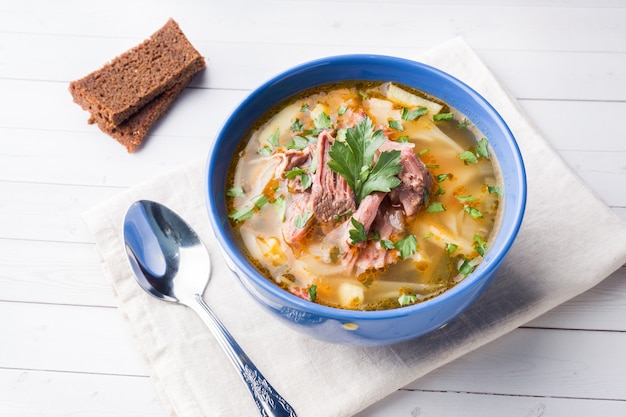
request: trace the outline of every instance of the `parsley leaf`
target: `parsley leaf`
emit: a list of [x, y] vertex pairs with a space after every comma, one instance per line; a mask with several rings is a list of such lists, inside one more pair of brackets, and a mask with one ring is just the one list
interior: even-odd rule
[[273, 204], [278, 214], [281, 221], [284, 222], [286, 215], [286, 198], [281, 195], [279, 195], [275, 200]]
[[365, 230], [364, 225], [352, 217], [350, 220], [355, 229], [349, 230], [349, 234], [352, 246], [360, 242], [363, 242], [367, 240], [367, 234]]
[[452, 113], [440, 113], [433, 116], [433, 120], [436, 121], [452, 120], [454, 118], [454, 114]]
[[329, 168], [345, 178], [355, 195], [357, 206], [363, 198], [373, 192], [378, 191], [388, 192], [393, 188], [400, 184], [400, 180], [395, 176], [401, 171], [402, 167], [400, 160], [400, 151], [396, 150], [381, 152], [376, 164], [372, 167], [376, 151], [386, 140], [381, 130], [374, 131], [371, 119], [366, 118], [358, 124], [346, 130], [345, 142], [335, 140], [331, 146], [329, 153], [332, 160], [328, 162]]
[[401, 259], [405, 259], [409, 257], [414, 254], [417, 250], [417, 240], [415, 236], [411, 234], [405, 238], [396, 242], [395, 245], [396, 249], [400, 252]]
[[317, 294], [317, 286], [315, 285], [310, 285], [307, 290], [308, 295], [310, 299], [310, 301], [315, 302]]
[[237, 197], [244, 196], [245, 194], [243, 188], [239, 186], [240, 187], [233, 187], [228, 190], [226, 194], [229, 196], [233, 197]]
[[388, 123], [389, 127], [395, 130], [400, 131], [404, 131], [404, 128], [401, 122], [396, 120], [389, 120]]
[[268, 141], [272, 147], [277, 148], [279, 145], [279, 139], [280, 133], [278, 128], [277, 128], [268, 139]]
[[398, 299], [398, 301], [401, 306], [405, 306], [417, 302], [417, 296], [413, 294], [402, 294]]
[[390, 240], [386, 239], [382, 239], [381, 241], [380, 239], [380, 243], [383, 248], [387, 250], [395, 249], [395, 247], [394, 243]]
[[322, 112], [317, 116], [313, 122], [316, 129], [327, 129], [332, 127], [330, 116], [324, 112]]
[[428, 112], [428, 109], [425, 107], [419, 107], [415, 109], [408, 109], [403, 107], [401, 116], [402, 120], [410, 121], [414, 120]]
[[501, 186], [497, 185], [493, 185], [493, 186], [488, 185], [487, 188], [489, 194], [495, 194], [499, 197], [502, 197], [503, 194]]
[[433, 213], [442, 212], [446, 211], [444, 206], [443, 203], [439, 202], [433, 202], [427, 207], [426, 212], [429, 213]]
[[305, 213], [298, 214], [294, 220], [294, 225], [299, 229], [303, 229], [306, 225], [313, 215], [313, 212], [303, 212]]
[[472, 218], [477, 219], [481, 218], [483, 217], [483, 213], [479, 210], [473, 207], [469, 206], [465, 206], [464, 209], [464, 211], [468, 213]]
[[232, 219], [237, 222], [240, 222], [248, 219], [251, 218], [254, 213], [254, 207], [252, 206], [242, 206], [229, 214], [228, 217]]
[[446, 251], [450, 254], [454, 253], [458, 248], [458, 245], [453, 243], [446, 243], [445, 246]]
[[476, 152], [479, 157], [487, 158], [491, 157], [488, 149], [488, 144], [487, 139], [483, 137], [479, 141], [476, 147]]
[[459, 155], [459, 158], [467, 163], [474, 164], [478, 162], [478, 160], [477, 155], [470, 151], [465, 151]]
[[475, 267], [471, 262], [466, 259], [464, 259], [460, 267], [459, 266], [459, 271], [462, 275], [467, 276], [473, 271]]

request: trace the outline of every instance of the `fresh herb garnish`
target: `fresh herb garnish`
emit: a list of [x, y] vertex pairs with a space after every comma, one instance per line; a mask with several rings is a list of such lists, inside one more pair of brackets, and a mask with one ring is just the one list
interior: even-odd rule
[[395, 247], [394, 243], [390, 240], [386, 239], [382, 239], [381, 241], [380, 239], [380, 243], [383, 248], [387, 250], [395, 249]]
[[285, 218], [286, 210], [286, 199], [281, 195], [280, 195], [274, 200], [273, 204], [278, 214], [281, 221], [282, 222], [284, 222]]
[[471, 151], [463, 151], [459, 156], [459, 158], [465, 162], [470, 164], [474, 164], [478, 162], [478, 157]]
[[251, 218], [254, 213], [254, 206], [243, 206], [236, 209], [227, 216], [236, 222], [240, 222], [248, 219]]
[[352, 245], [356, 245], [357, 243], [367, 241], [367, 233], [365, 230], [364, 225], [352, 217], [350, 220], [354, 228], [349, 231], [350, 240]]
[[469, 260], [465, 259], [464, 259], [460, 267], [459, 268], [459, 273], [465, 276], [467, 276], [473, 271], [475, 267]]
[[257, 152], [259, 155], [264, 156], [270, 156], [272, 153], [272, 151], [270, 147], [269, 146], [265, 146], [260, 148], [259, 149]]
[[483, 213], [479, 210], [473, 207], [469, 206], [465, 206], [464, 209], [464, 211], [468, 213], [472, 218], [477, 219], [481, 218], [483, 217]]
[[313, 215], [313, 212], [309, 211], [297, 215], [295, 219], [294, 220], [294, 225], [299, 229], [303, 229], [306, 225]]
[[484, 257], [487, 249], [487, 243], [481, 235], [475, 234], [473, 238], [473, 242], [474, 248], [479, 255]]
[[417, 296], [413, 294], [406, 294], [406, 293], [399, 296], [398, 301], [400, 305], [401, 306], [405, 306], [411, 304], [413, 304], [417, 302]]
[[476, 152], [479, 157], [488, 158], [490, 157], [490, 153], [488, 149], [488, 143], [487, 139], [483, 137], [479, 140], [477, 145], [476, 148]]
[[446, 211], [444, 206], [443, 203], [439, 202], [433, 202], [426, 208], [426, 212], [431, 213], [443, 212]]
[[411, 234], [405, 238], [396, 242], [395, 245], [396, 249], [400, 252], [401, 259], [405, 259], [409, 257], [414, 254], [417, 250], [417, 240], [415, 236]]
[[260, 209], [261, 208], [266, 204], [269, 202], [268, 197], [264, 194], [260, 194], [260, 195], [252, 199], [252, 203], [258, 208]]
[[396, 140], [396, 142], [401, 143], [405, 143], [409, 142], [409, 137], [406, 135], [405, 135], [398, 137]]
[[437, 183], [440, 183], [444, 181], [448, 178], [450, 174], [438, 174], [436, 178]]
[[374, 131], [370, 118], [366, 118], [354, 127], [346, 130], [345, 142], [334, 140], [328, 155], [333, 159], [327, 163], [330, 169], [344, 177], [354, 193], [357, 205], [368, 195], [375, 191], [387, 192], [399, 185], [401, 181], [396, 176], [402, 168], [399, 150], [394, 150], [381, 152], [375, 165], [373, 163], [376, 152], [385, 139], [381, 130]]
[[462, 196], [458, 195], [454, 197], [461, 202], [471, 202], [476, 200], [476, 198], [472, 195]]
[[332, 128], [332, 125], [331, 120], [329, 115], [324, 112], [322, 112], [315, 118], [313, 122], [316, 129], [321, 129], [319, 130]]
[[458, 245], [453, 243], [446, 243], [445, 246], [445, 250], [449, 253], [447, 254], [452, 254], [458, 249]]
[[428, 109], [425, 107], [419, 107], [415, 109], [408, 109], [403, 107], [401, 116], [402, 120], [410, 121], [414, 120], [428, 112]]
[[389, 120], [388, 123], [389, 127], [395, 130], [400, 131], [404, 131], [404, 128], [401, 122], [396, 120]]
[[347, 106], [344, 104], [342, 104], [340, 108], [339, 108], [337, 112], [339, 116], [340, 115], [343, 115], [347, 110]]
[[492, 185], [494, 186], [487, 185], [487, 189], [489, 194], [496, 194], [498, 197], [502, 197], [502, 190], [501, 186], [497, 185]]
[[317, 291], [317, 286], [312, 284], [307, 288], [307, 292], [310, 299], [310, 301], [314, 302], [316, 301]]
[[301, 150], [307, 147], [310, 143], [308, 139], [304, 137], [295, 135], [286, 145], [286, 148], [289, 149], [297, 150]]
[[303, 124], [301, 122], [297, 117], [292, 124], [290, 128], [292, 132], [302, 132], [303, 128]]
[[242, 187], [233, 187], [229, 189], [228, 189], [226, 194], [229, 196], [234, 197], [240, 197], [245, 195], [244, 191]]
[[277, 128], [268, 139], [269, 144], [273, 147], [275, 148], [279, 147], [279, 140], [280, 132], [278, 128]]
[[440, 121], [451, 120], [454, 118], [454, 114], [452, 113], [440, 113], [433, 116], [433, 118], [434, 121]]
[[312, 184], [312, 179], [308, 172], [304, 168], [296, 167], [285, 173], [286, 179], [293, 179], [299, 176], [303, 190], [307, 190]]

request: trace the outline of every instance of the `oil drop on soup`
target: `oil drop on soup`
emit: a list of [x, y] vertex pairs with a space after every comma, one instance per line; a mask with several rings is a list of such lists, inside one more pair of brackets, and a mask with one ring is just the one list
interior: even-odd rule
[[485, 255], [497, 218], [500, 184], [485, 138], [457, 111], [421, 93], [393, 83], [352, 82], [320, 88], [302, 95], [269, 113], [244, 140], [230, 169], [227, 200], [232, 227], [248, 257], [267, 278], [297, 296], [322, 304], [341, 308], [369, 310], [395, 308], [420, 302], [442, 293], [469, 275]]

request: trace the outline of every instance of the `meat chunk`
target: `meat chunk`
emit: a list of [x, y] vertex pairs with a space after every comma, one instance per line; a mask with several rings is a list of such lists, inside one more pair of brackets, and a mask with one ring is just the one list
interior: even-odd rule
[[[297, 248], [298, 246], [306, 236], [312, 224], [309, 214], [312, 215], [313, 201], [311, 193], [305, 192], [293, 194], [291, 203], [287, 207], [285, 215], [285, 221], [282, 228], [284, 241], [293, 247]], [[304, 224], [300, 224], [303, 220], [309, 218]]]
[[433, 177], [424, 164], [415, 153], [413, 149], [413, 144], [407, 143], [400, 143], [388, 140], [379, 149], [380, 152], [396, 149], [400, 151], [401, 162], [403, 167], [397, 177], [402, 181], [399, 185], [390, 192], [389, 196], [394, 204], [400, 204], [403, 208], [406, 215], [410, 217], [416, 214], [419, 210], [426, 202], [429, 191], [434, 183]]
[[343, 216], [354, 211], [356, 207], [355, 197], [346, 180], [340, 175], [332, 171], [327, 164], [330, 159], [329, 153], [332, 137], [329, 131], [324, 131], [319, 134], [317, 145], [317, 154], [318, 162], [312, 186], [312, 193], [314, 201], [314, 205], [313, 210], [317, 219], [324, 224], [333, 221], [336, 216]]

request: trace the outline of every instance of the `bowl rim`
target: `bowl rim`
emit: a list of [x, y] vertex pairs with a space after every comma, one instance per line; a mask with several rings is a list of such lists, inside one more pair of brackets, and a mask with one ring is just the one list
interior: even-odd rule
[[[240, 272], [234, 272], [241, 281], [240, 273], [288, 305], [317, 315], [344, 321], [372, 321], [409, 316], [419, 311], [439, 308], [444, 301], [460, 297], [472, 290], [473, 284], [485, 274], [490, 275], [499, 266], [510, 249], [520, 229], [526, 208], [527, 192], [527, 182], [525, 165], [517, 141], [503, 118], [490, 102], [470, 86], [448, 73], [433, 66], [417, 61], [388, 55], [370, 54], [343, 54], [324, 57], [308, 61], [291, 67], [278, 73], [256, 87], [233, 109], [218, 131], [209, 151], [205, 166], [204, 179], [204, 193], [211, 226], [227, 264], [234, 263]], [[426, 72], [443, 80], [471, 97], [472, 101], [484, 109], [499, 128], [512, 156], [513, 167], [511, 169], [516, 175], [518, 193], [513, 203], [506, 199], [506, 212], [513, 211], [513, 222], [504, 230], [500, 229], [491, 248], [483, 260], [473, 272], [455, 286], [432, 298], [415, 304], [398, 308], [382, 310], [357, 310], [337, 308], [318, 304], [298, 297], [281, 288], [257, 271], [240, 251], [236, 242], [230, 242], [224, 235], [223, 227], [230, 227], [227, 219], [224, 225], [220, 223], [215, 200], [216, 196], [210, 178], [211, 170], [221, 156], [217, 149], [226, 138], [225, 131], [233, 122], [241, 110], [252, 104], [261, 96], [284, 80], [321, 67], [344, 65], [366, 64], [370, 63], [398, 65]], [[277, 100], [273, 100], [274, 106], [299, 92], [295, 91]], [[492, 248], [498, 243], [496, 254]], [[316, 84], [319, 86], [330, 82]]]

